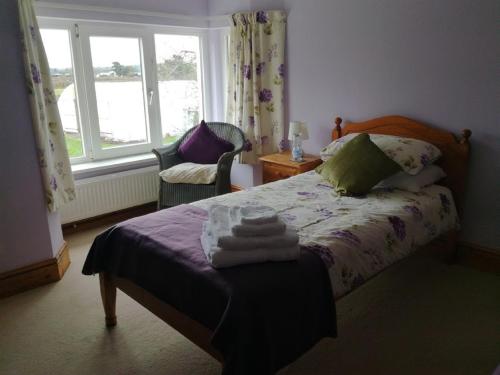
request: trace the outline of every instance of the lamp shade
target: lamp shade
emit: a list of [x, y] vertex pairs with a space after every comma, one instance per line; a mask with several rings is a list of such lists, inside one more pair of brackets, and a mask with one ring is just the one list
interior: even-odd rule
[[288, 139], [293, 141], [294, 135], [299, 135], [302, 140], [306, 140], [309, 139], [308, 134], [308, 130], [307, 125], [305, 122], [297, 121], [291, 121], [289, 125], [289, 130]]

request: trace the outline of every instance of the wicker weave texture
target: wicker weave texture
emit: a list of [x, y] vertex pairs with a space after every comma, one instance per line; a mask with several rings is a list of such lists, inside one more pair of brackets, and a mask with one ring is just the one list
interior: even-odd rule
[[[242, 152], [244, 141], [244, 136], [242, 131], [233, 125], [220, 122], [208, 122], [207, 124], [210, 129], [221, 138], [231, 142], [235, 147], [233, 151], [223, 154], [218, 161], [216, 180], [214, 184], [206, 185], [184, 184], [173, 184], [165, 182], [160, 177], [160, 182], [158, 206], [159, 209], [187, 203], [231, 192], [231, 187], [230, 174], [233, 160], [236, 155]], [[160, 172], [184, 161], [177, 154], [179, 146], [186, 142], [189, 137], [196, 127], [192, 127], [179, 140], [170, 145], [158, 148], [152, 150], [159, 160]]]

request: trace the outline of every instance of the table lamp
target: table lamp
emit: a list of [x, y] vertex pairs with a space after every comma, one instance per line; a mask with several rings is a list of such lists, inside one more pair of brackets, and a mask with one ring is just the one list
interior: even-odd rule
[[289, 132], [288, 139], [292, 141], [292, 145], [291, 160], [296, 162], [300, 162], [304, 161], [303, 156], [302, 144], [302, 140], [308, 140], [308, 131], [306, 122], [296, 121], [291, 121], [289, 125]]

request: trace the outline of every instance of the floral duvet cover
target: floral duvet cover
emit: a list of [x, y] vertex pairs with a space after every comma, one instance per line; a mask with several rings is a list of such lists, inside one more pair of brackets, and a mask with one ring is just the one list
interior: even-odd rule
[[238, 205], [267, 205], [276, 209], [287, 224], [296, 228], [299, 232], [301, 247], [315, 253], [321, 257], [328, 268], [335, 298], [341, 297], [393, 263], [405, 257], [418, 247], [427, 243], [436, 237], [452, 229], [458, 228], [458, 218], [450, 190], [444, 186], [432, 185], [417, 193], [398, 190], [374, 190], [364, 197], [348, 197], [336, 195], [331, 185], [315, 172], [311, 171], [291, 178], [259, 186], [243, 191], [194, 202], [195, 206], [206, 209], [213, 204]]

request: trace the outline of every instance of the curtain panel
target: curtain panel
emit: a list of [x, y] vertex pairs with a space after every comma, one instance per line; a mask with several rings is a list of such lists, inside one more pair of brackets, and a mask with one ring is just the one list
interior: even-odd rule
[[286, 13], [282, 11], [259, 11], [232, 14], [229, 50], [228, 85], [227, 122], [234, 124], [242, 129], [246, 138], [244, 151], [241, 155], [241, 162], [247, 164], [257, 164], [259, 156], [277, 152], [287, 147], [288, 142], [284, 137], [284, 99]]
[[51, 212], [55, 211], [64, 204], [74, 199], [75, 195], [74, 181], [57, 104], [57, 99], [55, 95], [50, 75], [50, 71], [41, 36], [33, 6], [32, 0], [18, 0], [19, 16], [23, 48], [26, 80], [32, 115], [32, 122], [36, 145], [39, 164], [48, 208]]

